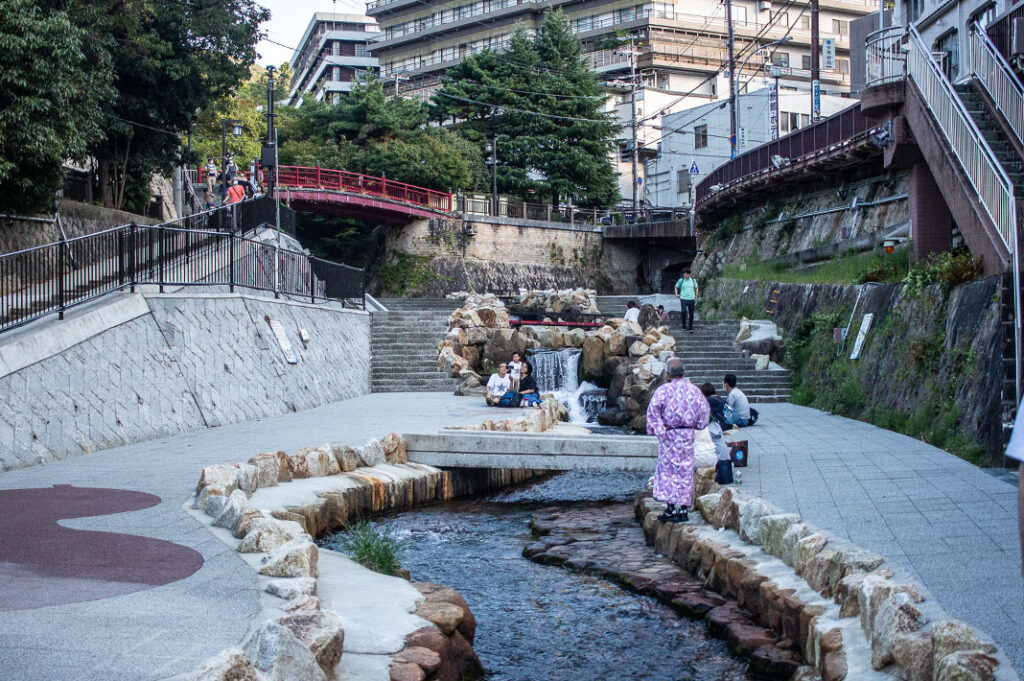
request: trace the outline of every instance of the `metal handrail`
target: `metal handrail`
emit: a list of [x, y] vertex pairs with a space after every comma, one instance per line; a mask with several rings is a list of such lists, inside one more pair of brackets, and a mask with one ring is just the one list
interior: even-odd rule
[[1020, 278], [1015, 190], [1012, 183], [945, 75], [941, 70], [915, 28], [910, 27], [910, 50], [907, 63], [909, 76], [913, 79], [949, 144], [1011, 257], [1014, 288], [1015, 344], [1015, 388], [1017, 403], [1021, 398], [1021, 372], [1023, 363], [1024, 337], [1022, 333]]
[[316, 167], [280, 166], [277, 177], [280, 188], [310, 188], [361, 194], [374, 196], [445, 212], [452, 211], [452, 194], [383, 178], [346, 171]]
[[970, 44], [971, 70], [989, 94], [996, 107], [1002, 114], [1013, 131], [1018, 140], [1024, 141], [1024, 88], [989, 37], [979, 26], [975, 25], [970, 35]]
[[865, 87], [873, 87], [892, 82], [898, 82], [905, 78], [906, 72], [906, 55], [903, 50], [902, 42], [905, 34], [902, 26], [897, 25], [876, 30], [867, 36], [865, 44]]
[[1016, 226], [1015, 205], [1013, 185], [945, 75], [941, 70], [915, 28], [911, 27], [908, 60], [908, 74], [913, 80], [982, 203], [1007, 249], [1012, 251], [1012, 241]]

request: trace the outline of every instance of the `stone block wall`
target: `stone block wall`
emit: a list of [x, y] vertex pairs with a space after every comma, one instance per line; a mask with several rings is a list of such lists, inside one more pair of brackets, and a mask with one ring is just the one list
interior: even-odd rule
[[603, 293], [632, 292], [636, 290], [636, 268], [644, 256], [637, 248], [605, 242], [599, 227], [584, 225], [573, 226], [529, 220], [475, 216], [468, 220], [452, 219], [421, 220], [402, 227], [390, 228], [385, 242], [387, 255], [398, 251], [432, 258], [443, 281], [427, 295], [438, 295], [458, 290], [504, 293], [516, 291], [520, 288], [532, 289], [590, 287]]
[[[48, 319], [0, 337], [0, 472], [157, 437], [313, 407], [369, 393], [369, 317], [364, 313], [325, 305], [317, 306], [244, 294], [125, 294], [69, 312], [65, 320]], [[301, 361], [288, 365], [266, 319], [279, 320]], [[299, 329], [307, 330], [311, 342], [305, 348], [299, 338]]]
[[[68, 200], [62, 200], [60, 205], [62, 222], [67, 237], [72, 238], [89, 234], [132, 222], [139, 224], [156, 224], [156, 220], [126, 212]], [[56, 224], [28, 221], [3, 219], [0, 223], [0, 254], [60, 241], [61, 236]], [[39, 217], [53, 218], [52, 214]]]

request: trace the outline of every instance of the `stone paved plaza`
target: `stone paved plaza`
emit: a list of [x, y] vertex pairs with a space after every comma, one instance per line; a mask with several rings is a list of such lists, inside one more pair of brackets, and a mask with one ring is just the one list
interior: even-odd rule
[[[440, 394], [373, 394], [315, 409], [150, 441], [0, 475], [0, 490], [68, 485], [142, 491], [160, 497], [158, 505], [119, 514], [60, 521], [65, 528], [135, 534], [174, 542], [199, 552], [205, 562], [194, 574], [169, 584], [111, 596], [103, 584], [82, 579], [48, 583], [49, 588], [64, 589], [74, 597], [63, 604], [15, 610], [13, 595], [3, 593], [8, 580], [0, 579], [0, 679], [16, 681], [164, 679], [189, 671], [198, 661], [226, 647], [239, 644], [260, 607], [256, 577], [235, 552], [214, 537], [183, 509], [204, 465], [246, 459], [262, 450], [299, 448], [328, 441], [355, 445], [386, 432], [431, 432], [444, 425], [474, 423], [494, 415], [476, 399]], [[740, 434], [751, 443], [751, 466], [744, 471], [743, 490], [761, 495], [823, 527], [905, 565], [950, 612], [993, 635], [1019, 669], [1024, 669], [1024, 611], [1016, 519], [1016, 488], [951, 455], [914, 440], [855, 421], [788, 404], [762, 405], [759, 425]], [[0, 564], [0, 576], [13, 573], [17, 566]]]

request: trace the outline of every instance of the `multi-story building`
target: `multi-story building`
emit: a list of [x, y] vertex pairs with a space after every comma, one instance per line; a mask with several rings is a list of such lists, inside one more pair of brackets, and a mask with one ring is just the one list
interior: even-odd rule
[[[370, 46], [371, 53], [379, 59], [382, 78], [392, 88], [425, 97], [439, 85], [442, 73], [469, 55], [489, 48], [503, 49], [517, 26], [535, 32], [546, 10], [557, 7], [564, 11], [582, 42], [590, 66], [610, 82], [608, 110], [615, 111], [624, 125], [617, 164], [622, 196], [630, 198], [632, 181], [630, 93], [622, 83], [630, 77], [632, 57], [638, 76], [637, 106], [639, 149], [644, 152], [651, 147], [643, 141], [656, 135], [657, 117], [728, 95], [726, 24], [723, 5], [716, 0], [681, 0], [677, 2], [641, 2], [629, 0], [369, 0], [367, 14], [378, 21], [382, 38]], [[810, 13], [808, 0], [733, 0], [732, 13], [737, 81], [742, 85], [764, 71], [767, 60], [781, 69], [781, 86], [810, 90]], [[876, 10], [876, 0], [820, 0], [819, 22], [820, 38], [835, 41], [835, 68], [820, 72], [822, 94], [840, 94], [850, 91], [849, 22]], [[637, 55], [610, 43], [633, 39]], [[758, 49], [785, 39], [766, 50]]]
[[[721, 100], [664, 116], [661, 120], [661, 138], [656, 144], [656, 155], [645, 163], [645, 178], [644, 191], [647, 202], [657, 206], [680, 206], [691, 201], [691, 186], [729, 160], [732, 152], [730, 138], [730, 113], [727, 100]], [[738, 126], [737, 153], [742, 153], [810, 124], [811, 97], [808, 92], [785, 90], [779, 92], [775, 135], [771, 129], [771, 89], [765, 88], [737, 96]], [[821, 98], [821, 116], [829, 116], [855, 104], [852, 99], [824, 94]], [[690, 172], [691, 166], [695, 166], [696, 174]]]
[[319, 101], [334, 101], [341, 93], [349, 91], [358, 74], [372, 68], [377, 68], [379, 62], [368, 52], [368, 44], [379, 36], [375, 20], [366, 16], [317, 11], [310, 22], [290, 62], [293, 75], [289, 99], [289, 104], [298, 105], [305, 94], [311, 94]]

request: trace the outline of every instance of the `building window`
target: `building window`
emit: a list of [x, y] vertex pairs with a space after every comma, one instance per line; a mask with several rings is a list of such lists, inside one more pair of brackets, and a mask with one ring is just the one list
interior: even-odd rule
[[790, 56], [788, 52], [775, 51], [772, 56], [772, 61], [773, 65], [778, 66], [785, 67], [789, 67], [790, 63]]
[[941, 59], [941, 68], [949, 80], [955, 80], [959, 72], [959, 38], [958, 33], [955, 29], [948, 32], [936, 40], [933, 46], [933, 52], [940, 55]]
[[357, 43], [355, 47], [355, 55], [353, 56], [360, 57], [368, 57], [367, 49], [366, 45], [361, 43]]
[[811, 68], [811, 55], [801, 55], [801, 68], [807, 70]]
[[745, 7], [733, 5], [732, 8], [732, 17], [734, 24], [742, 25], [746, 25], [747, 21], [747, 11]]
[[331, 41], [332, 43], [331, 45], [332, 55], [336, 56], [340, 56], [341, 50], [340, 52], [341, 45], [340, 41], [334, 40], [336, 41]]
[[810, 17], [806, 16], [800, 16], [800, 29], [810, 31]]
[[908, 22], [916, 21], [918, 17], [922, 14], [924, 7], [924, 0], [907, 0], [906, 4], [907, 10], [907, 18]]
[[781, 11], [776, 11], [772, 13], [772, 22], [779, 26], [789, 27], [789, 13]]
[[708, 130], [706, 124], [694, 126], [694, 148], [697, 149], [706, 148], [708, 144]]
[[690, 190], [690, 173], [687, 169], [677, 171], [677, 194], [687, 194]]
[[849, 31], [849, 25], [847, 21], [836, 19], [832, 19], [832, 33], [842, 36], [848, 35]]
[[838, 69], [841, 74], [850, 74], [850, 61], [847, 59], [837, 59]]
[[983, 28], [987, 28], [989, 24], [993, 21], [996, 15], [996, 7], [995, 3], [990, 3], [971, 15], [968, 21], [968, 26], [977, 23]]
[[810, 114], [800, 114], [800, 127], [804, 127], [810, 123]]

